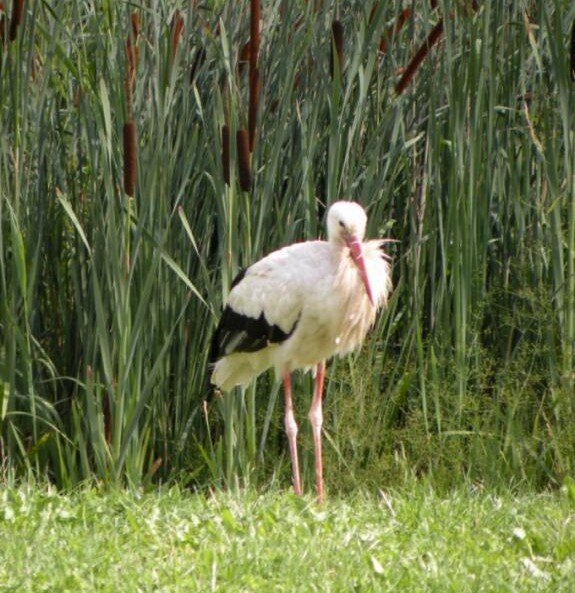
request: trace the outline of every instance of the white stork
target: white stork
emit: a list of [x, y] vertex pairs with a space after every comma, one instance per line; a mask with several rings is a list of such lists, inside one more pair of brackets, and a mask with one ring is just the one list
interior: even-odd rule
[[285, 403], [285, 426], [288, 438], [292, 464], [294, 491], [301, 496], [301, 485], [296, 440], [298, 430], [293, 411], [291, 388], [291, 372], [300, 369], [315, 371], [315, 389], [309, 414], [314, 442], [317, 493], [319, 501], [323, 500], [322, 455], [321, 451], [322, 397], [326, 360], [335, 354], [347, 354], [358, 347], [375, 321], [377, 310], [386, 304], [391, 288], [390, 267], [381, 240], [363, 241], [367, 217], [362, 207], [355, 202], [339, 201], [330, 206], [327, 217], [328, 241], [308, 241], [287, 246], [273, 252], [249, 267], [235, 278], [212, 344], [212, 359], [215, 363], [210, 382], [224, 391], [249, 383], [251, 379], [272, 366], [283, 380]]

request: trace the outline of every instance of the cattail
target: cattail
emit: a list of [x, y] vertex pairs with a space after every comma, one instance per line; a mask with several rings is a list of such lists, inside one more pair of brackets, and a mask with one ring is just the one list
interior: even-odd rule
[[229, 186], [230, 184], [230, 149], [229, 126], [226, 124], [224, 124], [221, 129], [222, 153], [222, 166], [224, 182]]
[[4, 44], [5, 38], [5, 8], [4, 4], [5, 3], [0, 0], [0, 43]]
[[259, 69], [257, 68], [250, 70], [249, 79], [249, 103], [248, 120], [249, 142], [249, 148], [250, 152], [253, 152], [255, 145], [257, 113], [260, 89]]
[[184, 20], [179, 10], [176, 10], [172, 19], [171, 26], [171, 63], [173, 64], [182, 37], [182, 33], [184, 28]]
[[10, 25], [9, 36], [9, 40], [12, 41], [16, 40], [18, 28], [21, 23], [23, 17], [24, 7], [24, 0], [14, 0], [12, 11], [12, 15]]
[[344, 51], [343, 26], [339, 20], [334, 20], [332, 24], [332, 41], [331, 64], [332, 79], [336, 77], [336, 69], [341, 74], [343, 70]]
[[423, 44], [416, 53], [406, 68], [401, 78], [395, 88], [397, 94], [401, 94], [410, 83], [418, 68], [429, 52], [432, 47], [439, 41], [443, 33], [443, 19], [441, 19], [434, 27]]
[[124, 168], [124, 190], [127, 195], [134, 196], [135, 191], [137, 171], [136, 134], [136, 129], [134, 121], [130, 119], [123, 127]]
[[152, 478], [161, 466], [163, 462], [163, 461], [162, 457], [158, 457], [153, 463], [148, 472], [148, 478]]
[[135, 42], [137, 42], [141, 29], [140, 19], [138, 11], [133, 11], [130, 16], [131, 23], [132, 29], [132, 34]]
[[237, 145], [238, 161], [240, 186], [243, 191], [250, 191], [252, 182], [251, 178], [249, 144], [249, 138], [247, 130], [242, 129], [237, 131]]
[[240, 51], [238, 59], [239, 62], [251, 62], [251, 40], [250, 40], [243, 45]]
[[379, 50], [386, 53], [388, 41], [393, 38], [401, 29], [410, 17], [411, 15], [411, 8], [405, 8], [399, 15], [396, 20], [394, 24], [387, 29], [384, 34], [380, 39]]
[[250, 70], [251, 68], [251, 40], [249, 40], [241, 47], [238, 57], [237, 68], [238, 74], [238, 78], [241, 78], [245, 68], [246, 64], [250, 63]]
[[254, 70], [258, 64], [258, 59], [260, 40], [260, 32], [259, 28], [260, 24], [260, 0], [250, 0], [250, 70]]
[[572, 81], [575, 81], [575, 19], [572, 25], [571, 35], [570, 54], [570, 68]]

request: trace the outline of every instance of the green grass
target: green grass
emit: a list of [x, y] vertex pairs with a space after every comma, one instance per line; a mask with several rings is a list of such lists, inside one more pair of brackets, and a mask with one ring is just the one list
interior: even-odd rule
[[[466, 479], [497, 487], [521, 482], [535, 489], [556, 488], [575, 468], [575, 88], [569, 74], [567, 44], [575, 10], [572, 0], [481, 2], [475, 14], [462, 2], [415, 3], [404, 0], [357, 2], [280, 2], [262, 2], [257, 142], [252, 157], [253, 189], [245, 193], [238, 185], [236, 132], [247, 124], [247, 72], [237, 60], [249, 36], [249, 2], [154, 0], [147, 2], [28, 1], [15, 41], [0, 45], [0, 463], [21, 476], [46, 476], [63, 489], [88, 481], [139, 487], [176, 478], [187, 485], [263, 484], [286, 467], [281, 400], [267, 375], [243, 393], [210, 401], [204, 417], [210, 337], [235, 272], [264, 254], [291, 241], [323, 236], [324, 209], [337, 198], [353, 198], [368, 208], [370, 237], [392, 236], [394, 294], [360, 355], [330, 366], [324, 430], [332, 490], [380, 483], [400, 486], [412, 470], [446, 488]], [[125, 93], [126, 45], [132, 10], [139, 13], [141, 30], [131, 109], [137, 131], [137, 182], [134, 198], [124, 194], [122, 132], [129, 110]], [[401, 97], [394, 91], [398, 76], [440, 18], [445, 31]], [[344, 60], [334, 80], [330, 70], [332, 20], [343, 25]], [[413, 15], [381, 55], [378, 41], [404, 8], [412, 5]], [[221, 127], [230, 126], [231, 184], [224, 183], [221, 161]], [[297, 379], [298, 418], [305, 419], [311, 391], [309, 379]], [[173, 55], [170, 25], [177, 8], [184, 20], [182, 43]], [[309, 455], [302, 460], [309, 481]]]
[[221, 493], [207, 497], [174, 489], [136, 495], [122, 491], [104, 492], [87, 489], [67, 495], [42, 487], [7, 488], [0, 494], [0, 590], [21, 592], [214, 591], [373, 591], [532, 592], [547, 591], [555, 593], [575, 591], [575, 490], [564, 489], [561, 493], [515, 496], [461, 488], [442, 498], [427, 486], [413, 484], [412, 488], [382, 493], [378, 497], [357, 495], [345, 500], [332, 496], [322, 508], [311, 500], [271, 490], [259, 497], [252, 491]]

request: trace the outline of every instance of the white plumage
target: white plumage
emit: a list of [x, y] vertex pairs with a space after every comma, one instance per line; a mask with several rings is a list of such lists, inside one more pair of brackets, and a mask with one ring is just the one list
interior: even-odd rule
[[[336, 354], [346, 354], [359, 346], [375, 321], [377, 310], [386, 304], [391, 289], [390, 268], [381, 240], [363, 241], [367, 219], [364, 210], [355, 202], [335, 202], [329, 210], [327, 220], [328, 240], [302, 242], [279, 249], [252, 265], [235, 281], [214, 338], [212, 355], [216, 361], [211, 378], [211, 382], [226, 392], [237, 385], [246, 385], [251, 379], [270, 367], [275, 368], [277, 376], [283, 376], [286, 395], [286, 429], [290, 430], [291, 384], [288, 376], [296, 369], [316, 369], [316, 395], [309, 416], [321, 414], [321, 393], [317, 393], [323, 383], [324, 361]], [[301, 491], [298, 471], [296, 476], [297, 456], [294, 443], [290, 440], [296, 492]], [[323, 499], [323, 485], [318, 482], [318, 496]]]

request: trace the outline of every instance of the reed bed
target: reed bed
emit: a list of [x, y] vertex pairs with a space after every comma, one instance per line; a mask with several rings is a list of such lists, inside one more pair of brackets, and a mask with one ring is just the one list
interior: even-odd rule
[[[0, 464], [7, 474], [41, 473], [63, 488], [88, 480], [141, 485], [174, 479], [193, 487], [290, 482], [277, 385], [268, 374], [247, 390], [223, 398], [208, 387], [210, 335], [236, 272], [256, 258], [288, 242], [322, 235], [325, 207], [338, 198], [354, 198], [370, 213], [369, 236], [391, 236], [395, 292], [361, 353], [330, 364], [326, 404], [327, 467], [330, 490], [384, 486], [425, 474], [440, 487], [466, 480], [495, 485], [556, 486], [574, 472], [575, 446], [575, 177], [572, 3], [566, 0], [478, 4], [371, 2], [186, 3], [155, 0], [132, 16], [132, 4], [8, 2], [2, 16], [7, 39], [0, 45]], [[310, 398], [301, 396], [296, 404], [306, 444], [305, 414]], [[304, 480], [313, 482], [312, 454], [303, 451]], [[311, 394], [309, 377], [298, 377], [294, 388]]]

